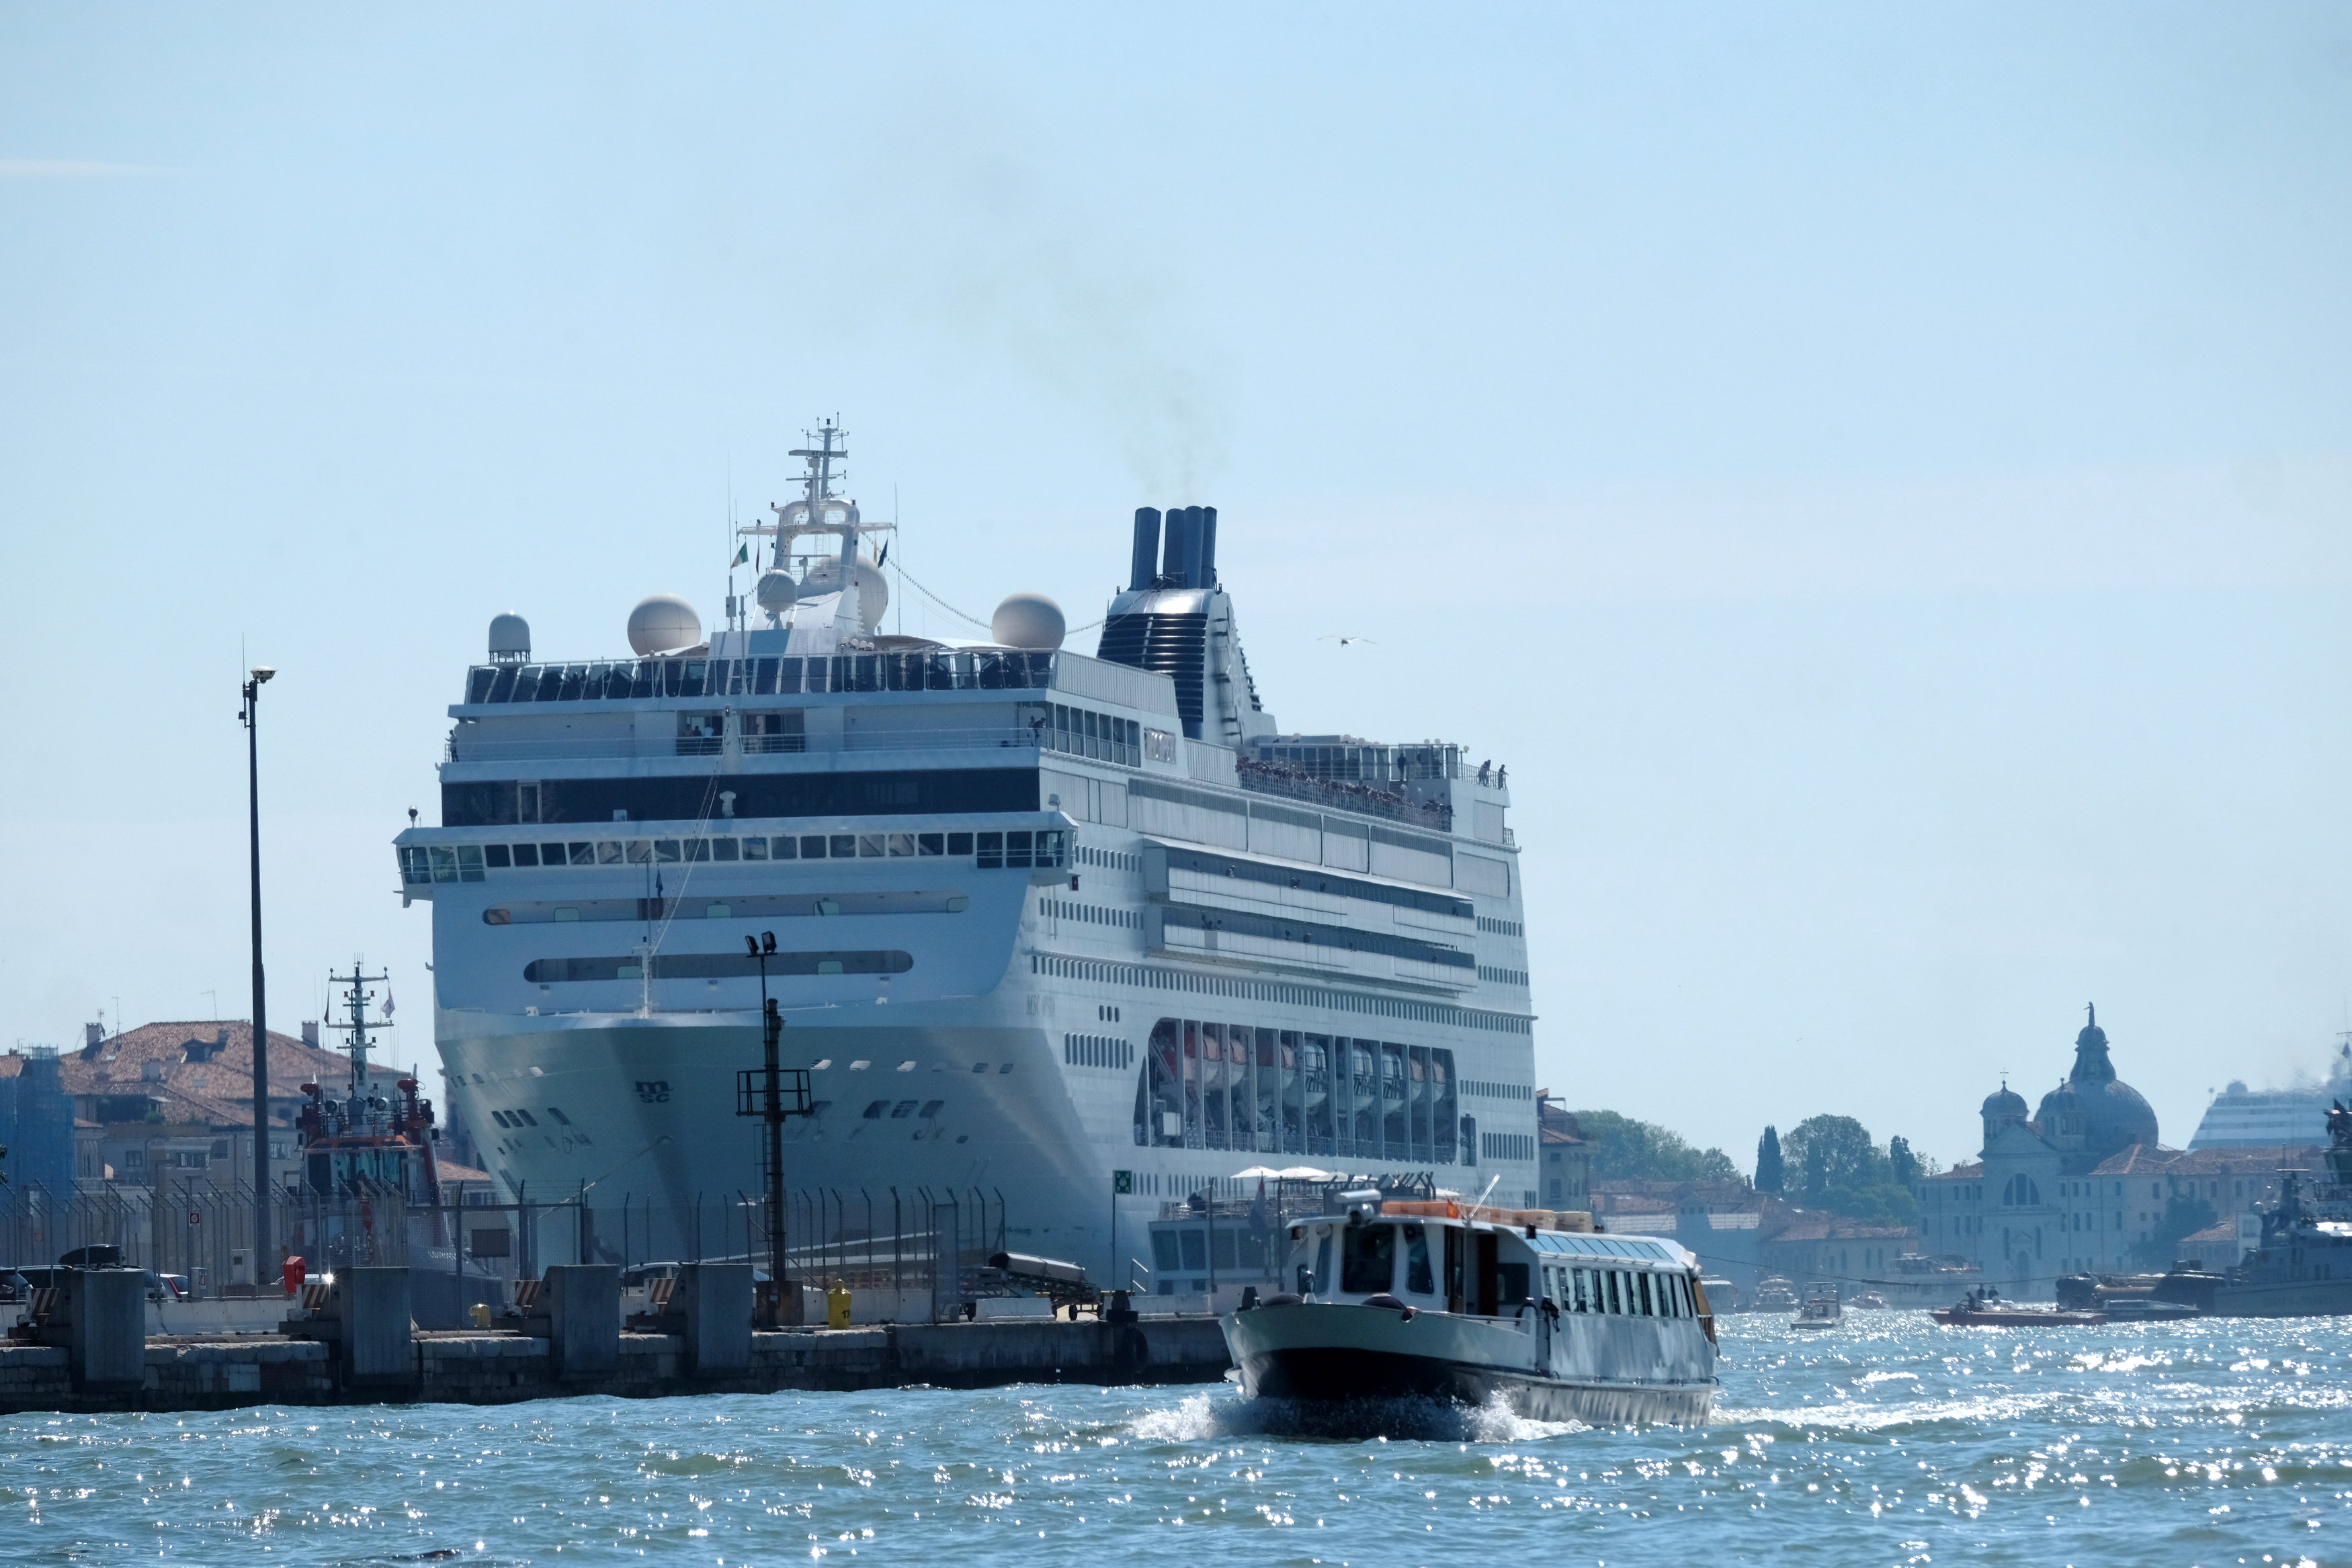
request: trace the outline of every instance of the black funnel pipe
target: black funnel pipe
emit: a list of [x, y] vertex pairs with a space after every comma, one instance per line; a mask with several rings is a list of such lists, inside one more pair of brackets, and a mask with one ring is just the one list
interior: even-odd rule
[[1133, 591], [1147, 590], [1152, 586], [1156, 559], [1158, 555], [1161, 513], [1155, 507], [1144, 507], [1137, 508], [1134, 517], [1133, 546], [1129, 588]]
[[1217, 585], [1215, 567], [1217, 510], [1212, 507], [1191, 509], [1197, 511], [1200, 517], [1195, 559], [1195, 575], [1192, 587], [1213, 590]]
[[1162, 576], [1172, 587], [1184, 588], [1192, 585], [1193, 567], [1197, 555], [1199, 524], [1198, 508], [1170, 508], [1166, 513]]

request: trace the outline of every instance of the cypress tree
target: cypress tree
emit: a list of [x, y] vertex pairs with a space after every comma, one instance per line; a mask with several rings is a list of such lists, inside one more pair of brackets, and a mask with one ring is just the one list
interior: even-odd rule
[[1783, 1161], [1776, 1128], [1769, 1124], [1763, 1132], [1758, 1148], [1754, 1185], [1758, 1190], [1777, 1193], [1782, 1191], [1784, 1177]]

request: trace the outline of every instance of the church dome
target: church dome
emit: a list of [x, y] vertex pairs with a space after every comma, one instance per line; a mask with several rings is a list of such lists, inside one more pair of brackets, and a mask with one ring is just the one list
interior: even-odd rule
[[2136, 1145], [2156, 1145], [2159, 1141], [2156, 1114], [2142, 1094], [2118, 1078], [2109, 1055], [2107, 1035], [2096, 1025], [2095, 1009], [2076, 1040], [2076, 1061], [2066, 1082], [2043, 1099], [2040, 1115], [2045, 1135], [2065, 1147], [2103, 1158]]
[[1981, 1113], [1989, 1124], [2009, 1120], [2022, 1120], [2026, 1118], [2028, 1108], [2026, 1102], [2004, 1084], [1997, 1092], [1986, 1098], [1981, 1106]]
[[2023, 1123], [2027, 1119], [2028, 1108], [2026, 1102], [2008, 1087], [2005, 1082], [1998, 1092], [1985, 1099], [1980, 1108], [1984, 1144], [1989, 1146], [1999, 1133], [2008, 1125]]

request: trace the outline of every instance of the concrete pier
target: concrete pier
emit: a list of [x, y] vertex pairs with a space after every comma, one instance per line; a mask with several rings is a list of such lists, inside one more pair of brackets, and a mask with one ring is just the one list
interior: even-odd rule
[[[140, 1340], [135, 1363], [114, 1350], [75, 1371], [74, 1344], [0, 1344], [0, 1413], [226, 1409], [249, 1406], [436, 1402], [488, 1405], [591, 1394], [634, 1397], [807, 1390], [847, 1391], [919, 1385], [967, 1389], [1024, 1383], [1191, 1384], [1220, 1381], [1229, 1364], [1216, 1319], [1154, 1316], [1137, 1322], [1009, 1321], [754, 1333], [749, 1330], [748, 1283], [709, 1265], [695, 1288], [717, 1310], [688, 1316], [700, 1334], [615, 1333], [610, 1367], [593, 1374], [562, 1359], [544, 1333], [509, 1332], [410, 1332], [398, 1354], [403, 1364], [389, 1369], [362, 1340], [250, 1335], [221, 1340]], [[740, 1343], [742, 1363], [729, 1365]]]

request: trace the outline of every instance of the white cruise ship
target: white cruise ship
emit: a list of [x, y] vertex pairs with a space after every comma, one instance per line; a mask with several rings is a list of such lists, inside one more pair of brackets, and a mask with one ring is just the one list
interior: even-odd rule
[[1538, 1195], [1531, 1019], [1518, 867], [1503, 779], [1451, 745], [1277, 733], [1244, 664], [1232, 602], [1216, 576], [1213, 508], [1137, 512], [1129, 588], [1112, 601], [1093, 656], [1064, 648], [1062, 613], [1038, 595], [1006, 599], [985, 646], [878, 634], [887, 591], [856, 503], [839, 497], [838, 430], [812, 438], [804, 495], [756, 530], [767, 568], [709, 636], [683, 601], [656, 595], [630, 616], [631, 657], [541, 661], [519, 615], [493, 621], [488, 662], [468, 670], [441, 771], [441, 821], [398, 835], [404, 896], [433, 906], [436, 1040], [454, 1101], [509, 1195], [630, 1205], [656, 1229], [693, 1204], [760, 1190], [756, 1124], [735, 1119], [735, 1072], [761, 1063], [761, 976], [744, 938], [773, 933], [766, 985], [783, 1008], [785, 1062], [810, 1068], [814, 1113], [787, 1125], [785, 1182], [849, 1196], [979, 1188], [994, 1195], [1013, 1243], [1114, 1277], [1112, 1212], [1131, 1254], [1163, 1201], [1221, 1189], [1249, 1166], [1430, 1172], [1444, 1186], [1533, 1206]]

